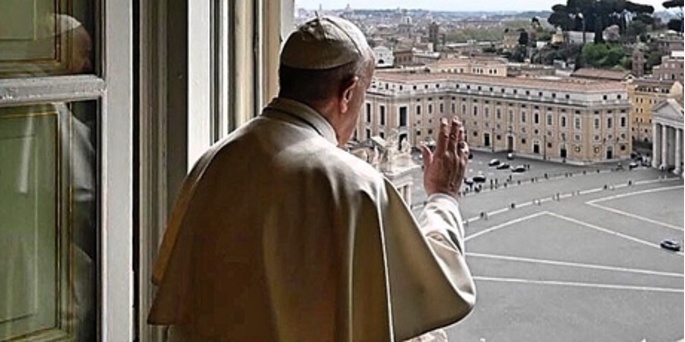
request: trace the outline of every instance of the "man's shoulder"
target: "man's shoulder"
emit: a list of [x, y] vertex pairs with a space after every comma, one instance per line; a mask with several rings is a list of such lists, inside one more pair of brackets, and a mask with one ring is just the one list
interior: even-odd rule
[[381, 173], [368, 163], [349, 153], [336, 147], [331, 147], [327, 152], [318, 156], [318, 162], [322, 168], [331, 173], [338, 178], [344, 179], [348, 182], [354, 182], [359, 185], [382, 184], [384, 181]]

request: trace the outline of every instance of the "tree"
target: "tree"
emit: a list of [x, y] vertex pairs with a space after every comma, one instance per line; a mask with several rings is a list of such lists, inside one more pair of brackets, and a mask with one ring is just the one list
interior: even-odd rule
[[523, 30], [520, 33], [518, 40], [519, 45], [522, 46], [527, 46], [529, 42], [529, 36], [527, 31]]
[[620, 64], [624, 69], [628, 70], [632, 70], [632, 58], [630, 58], [626, 56], [621, 59]]
[[661, 64], [661, 60], [662, 56], [658, 49], [649, 49], [651, 50], [647, 53], [645, 67], [645, 71], [650, 72], [654, 66]]
[[546, 42], [551, 40], [552, 38], [552, 34], [554, 33], [545, 30], [545, 31], [540, 32], [538, 36], [537, 37], [537, 41], [541, 41]]
[[631, 37], [636, 37], [645, 34], [647, 31], [647, 24], [642, 21], [638, 20], [635, 20], [629, 23], [625, 34]]
[[581, 53], [584, 64], [590, 65], [596, 67], [613, 67], [621, 64], [622, 59], [626, 56], [623, 48], [619, 45], [613, 45], [601, 43], [591, 43], [584, 46]]
[[675, 15], [676, 13], [677, 18], [670, 20], [667, 25], [668, 29], [676, 31], [682, 33], [683, 31], [683, 10], [684, 0], [669, 0], [662, 3], [663, 7], [667, 9], [677, 9]]
[[[647, 24], [653, 23], [652, 15], [655, 9], [652, 6], [639, 4], [624, 0], [567, 0], [566, 5], [560, 4], [552, 6], [552, 13], [548, 19], [548, 22], [556, 27], [560, 27], [565, 30], [579, 30], [583, 32], [590, 31], [595, 32], [595, 43], [602, 43], [602, 31], [611, 25], [618, 25], [620, 33], [624, 33], [628, 24], [635, 16]], [[682, 4], [682, 0], [669, 0], [672, 1], [680, 1]]]
[[670, 19], [667, 25], [668, 29], [682, 33], [683, 31], [683, 19]]
[[[548, 23], [552, 25], [557, 28], [560, 28], [565, 31], [568, 31], [573, 29], [574, 22], [568, 13], [561, 11], [553, 11], [547, 19]], [[563, 6], [565, 9], [565, 6], [561, 5], [556, 6]]]
[[541, 24], [538, 17], [535, 16], [531, 18], [531, 26], [534, 30], [539, 31], [542, 29]]

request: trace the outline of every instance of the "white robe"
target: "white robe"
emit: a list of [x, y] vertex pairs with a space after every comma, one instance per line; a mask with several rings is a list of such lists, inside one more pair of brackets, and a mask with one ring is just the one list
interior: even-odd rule
[[388, 341], [403, 340], [457, 322], [469, 313], [475, 302], [475, 287], [463, 254], [463, 229], [456, 200], [443, 194], [429, 197], [419, 225], [391, 183], [369, 165], [337, 147], [334, 130], [323, 117], [306, 105], [288, 99], [275, 99], [262, 114], [210, 149], [198, 162], [185, 182], [172, 213], [154, 271], [153, 280], [159, 287], [148, 318], [151, 324], [173, 325], [177, 340], [190, 341]]

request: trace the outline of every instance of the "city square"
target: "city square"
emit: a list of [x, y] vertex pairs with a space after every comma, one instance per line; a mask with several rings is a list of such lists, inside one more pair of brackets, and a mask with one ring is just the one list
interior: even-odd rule
[[[685, 53], [683, 0], [414, 1], [402, 0], [255, 0], [221, 1], [6, 0], [0, 2], [0, 342], [387, 341], [418, 342], [524, 342], [589, 341], [684, 342], [684, 301]], [[422, 145], [438, 150], [423, 166]]]
[[[496, 158], [506, 161], [506, 155], [475, 151], [467, 176], [482, 173], [489, 179], [498, 179], [498, 187], [491, 190], [489, 180], [483, 183], [483, 191], [466, 193], [459, 202], [466, 233], [466, 255], [477, 286], [478, 304], [469, 317], [447, 330], [451, 339], [465, 341], [565, 341], [591, 340], [614, 341], [677, 341], [683, 338], [683, 253], [664, 250], [658, 245], [664, 238], [683, 242], [683, 179], [642, 165], [632, 170], [614, 163], [588, 166], [577, 166], [518, 158], [512, 164], [530, 164], [530, 170], [515, 174], [510, 182], [505, 182], [511, 172], [488, 167], [489, 160]], [[414, 195], [414, 211], [420, 211], [421, 193]]]

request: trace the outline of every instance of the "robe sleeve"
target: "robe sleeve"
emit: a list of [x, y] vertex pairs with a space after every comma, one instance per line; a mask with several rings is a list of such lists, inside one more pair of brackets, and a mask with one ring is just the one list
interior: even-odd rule
[[474, 306], [476, 295], [475, 286], [463, 252], [463, 231], [457, 201], [445, 195], [434, 195], [429, 197], [427, 205], [420, 216], [420, 223], [415, 220], [407, 206], [392, 185], [386, 179], [387, 200], [381, 203], [381, 214], [383, 219], [390, 285], [393, 327], [396, 340], [403, 340], [418, 336], [426, 332], [455, 323], [467, 316]]
[[458, 202], [453, 198], [447, 195], [438, 193], [430, 196], [419, 218], [419, 222], [421, 229], [425, 236], [429, 239], [429, 243], [433, 241], [437, 241], [443, 244], [452, 244], [452, 247], [457, 248], [459, 253], [464, 255], [464, 230], [458, 206]]

